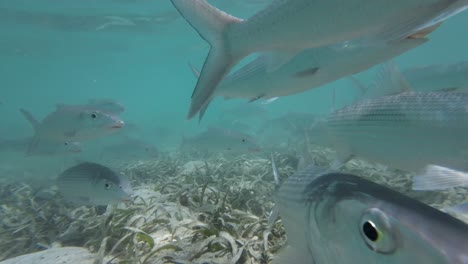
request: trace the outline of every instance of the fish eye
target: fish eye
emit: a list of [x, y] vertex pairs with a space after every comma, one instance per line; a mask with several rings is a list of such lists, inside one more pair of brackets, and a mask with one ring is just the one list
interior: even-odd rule
[[70, 144], [68, 142], [64, 142], [64, 145], [67, 146]]
[[375, 227], [374, 223], [371, 221], [367, 221], [363, 224], [362, 229], [362, 231], [366, 237], [370, 240], [374, 242], [378, 240], [379, 239], [379, 235], [378, 231]]
[[246, 141], [246, 139], [242, 139], [242, 142], [245, 143]]
[[107, 182], [104, 184], [105, 189], [108, 190], [112, 187], [112, 184]]
[[397, 245], [396, 232], [395, 227], [391, 225], [390, 219], [386, 216], [384, 212], [377, 208], [372, 208], [365, 211], [361, 217], [361, 220], [359, 228], [361, 236], [369, 248], [374, 251], [380, 253], [384, 254], [388, 254], [393, 252], [397, 249]]
[[94, 113], [91, 113], [91, 117], [94, 119], [96, 119], [98, 116], [96, 112], [92, 112]]

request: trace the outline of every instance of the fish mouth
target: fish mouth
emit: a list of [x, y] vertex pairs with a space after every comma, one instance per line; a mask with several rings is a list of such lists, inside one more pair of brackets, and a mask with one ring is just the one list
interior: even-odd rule
[[121, 201], [125, 203], [129, 203], [134, 199], [130, 196], [125, 197], [121, 198]]
[[119, 129], [123, 127], [125, 125], [123, 124], [116, 124], [109, 127], [112, 129]]

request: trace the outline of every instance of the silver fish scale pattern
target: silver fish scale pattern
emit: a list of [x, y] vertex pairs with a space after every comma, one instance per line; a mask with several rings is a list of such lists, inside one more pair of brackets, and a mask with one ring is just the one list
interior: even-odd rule
[[374, 99], [341, 109], [332, 114], [328, 119], [328, 123], [329, 127], [348, 125], [371, 126], [389, 126], [415, 124], [423, 126], [426, 125], [431, 127], [438, 126], [468, 127], [468, 94], [460, 93], [432, 92], [427, 93], [417, 92], [410, 92], [392, 96], [390, 96]]
[[278, 202], [282, 201], [289, 201], [302, 203], [307, 201], [307, 196], [306, 189], [310, 183], [314, 181], [320, 176], [325, 174], [328, 169], [323, 167], [318, 167], [314, 165], [309, 167], [304, 170], [299, 171], [290, 177], [284, 182], [276, 195]]

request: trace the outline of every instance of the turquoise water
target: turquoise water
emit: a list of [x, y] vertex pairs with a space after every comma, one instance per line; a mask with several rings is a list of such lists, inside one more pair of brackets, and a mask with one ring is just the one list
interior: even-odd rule
[[[127, 133], [134, 137], [157, 146], [163, 154], [174, 158], [183, 138], [199, 133], [209, 126], [225, 126], [220, 121], [220, 116], [227, 109], [245, 104], [245, 100], [230, 100], [216, 99], [210, 106], [202, 122], [198, 123], [197, 118], [186, 120], [190, 99], [196, 80], [188, 65], [189, 61], [200, 69], [209, 49], [208, 45], [179, 14], [169, 1], [155, 0], [104, 0], [100, 1], [44, 0], [0, 0], [0, 109], [0, 139], [12, 139], [32, 136], [33, 129], [18, 110], [24, 108], [30, 111], [36, 118], [41, 119], [54, 110], [56, 104], [84, 104], [90, 99], [114, 99], [126, 107], [121, 116], [128, 126], [138, 128]], [[349, 80], [344, 79], [302, 93], [281, 98], [267, 105], [257, 104], [266, 110], [268, 114], [245, 118], [240, 114], [234, 121], [240, 120], [252, 127], [260, 127], [265, 120], [283, 115], [288, 112], [305, 112], [323, 116], [333, 109], [355, 102], [359, 96]], [[401, 69], [432, 64], [447, 64], [468, 59], [468, 36], [465, 29], [468, 24], [468, 12], [464, 12], [444, 22], [441, 27], [429, 35], [429, 42], [394, 59]], [[84, 144], [84, 152], [77, 155], [66, 155], [27, 157], [20, 151], [0, 151], [0, 177], [24, 179], [41, 178], [41, 185], [52, 186], [54, 179], [64, 168], [83, 160], [99, 160], [100, 150], [94, 150], [106, 142], [107, 138], [98, 138]], [[209, 2], [234, 16], [247, 17], [264, 7], [269, 1], [229, 0], [218, 0]], [[356, 76], [365, 83], [370, 83], [377, 71], [373, 68]], [[275, 142], [258, 140], [266, 145], [276, 145], [287, 144], [288, 139]], [[108, 163], [120, 168], [131, 160], [119, 159], [122, 164]], [[269, 153], [260, 153], [256, 158], [269, 159]], [[332, 89], [336, 89], [335, 107], [332, 102]], [[37, 251], [38, 247], [24, 249], [24, 253]], [[244, 132], [255, 134], [255, 128]], [[138, 179], [132, 178], [136, 185], [141, 184]], [[23, 253], [19, 250], [8, 257]]]
[[[187, 65], [188, 60], [200, 67], [208, 51], [208, 46], [177, 13], [168, 1], [102, 1], [98, 4], [90, 1], [77, 3], [70, 1], [30, 1], [1, 1], [2, 12], [17, 11], [19, 18], [9, 16], [2, 19], [0, 50], [2, 58], [1, 68], [2, 76], [2, 119], [11, 129], [3, 133], [25, 133], [30, 129], [17, 110], [20, 106], [32, 109], [38, 117], [42, 117], [52, 110], [55, 103], [79, 103], [92, 98], [111, 98], [122, 102], [127, 109], [122, 118], [137, 122], [142, 126], [149, 127], [155, 124], [163, 124], [189, 133], [196, 131], [199, 127], [196, 121], [185, 121], [191, 94], [196, 81]], [[448, 20], [435, 32], [430, 35], [431, 42], [406, 53], [396, 59], [401, 68], [431, 64], [452, 62], [467, 59], [468, 55], [465, 51], [468, 41], [462, 25], [466, 25], [468, 16], [465, 12]], [[329, 111], [328, 100], [320, 99], [328, 95], [327, 87], [284, 98], [269, 106], [274, 114], [282, 114], [285, 110], [306, 111], [324, 113]], [[101, 24], [81, 25], [87, 20], [78, 16], [102, 16], [168, 16], [168, 21], [138, 26], [116, 26], [100, 31], [93, 30]], [[240, 16], [248, 16], [256, 6], [247, 9], [243, 4], [227, 1], [218, 1], [221, 8]], [[38, 17], [36, 21], [47, 20], [42, 17], [62, 15], [64, 21], [57, 21], [55, 25], [27, 20], [28, 12]], [[224, 102], [215, 102], [207, 114], [202, 126], [213, 120], [215, 109], [223, 106]], [[76, 25], [70, 29], [61, 29], [60, 24], [69, 20], [77, 20]], [[349, 84], [344, 80], [330, 85], [340, 88]], [[346, 98], [346, 92], [342, 91], [337, 98]]]

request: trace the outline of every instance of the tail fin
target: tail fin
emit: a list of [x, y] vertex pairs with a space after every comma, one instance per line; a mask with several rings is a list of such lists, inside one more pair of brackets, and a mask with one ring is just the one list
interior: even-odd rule
[[34, 129], [35, 130], [37, 130], [40, 125], [40, 122], [28, 111], [24, 109], [20, 109], [20, 111], [26, 119], [30, 122]]
[[200, 123], [202, 119], [205, 114], [206, 111], [208, 107], [211, 102], [212, 99], [210, 98], [201, 108], [199, 112], [199, 121], [198, 119], [199, 123]]
[[172, 3], [179, 12], [194, 29], [199, 33], [201, 37], [209, 43], [211, 47], [210, 51], [205, 61], [195, 88], [192, 95], [192, 99], [190, 109], [187, 118], [190, 119], [203, 107], [213, 94], [218, 84], [229, 71], [243, 56], [232, 54], [229, 45], [226, 41], [225, 36], [230, 25], [242, 22], [242, 20], [226, 13], [209, 4], [204, 0], [171, 0]]
[[468, 173], [434, 165], [428, 165], [425, 172], [421, 175], [417, 175], [413, 177], [413, 190], [438, 190], [451, 188], [459, 186], [464, 186], [468, 185]]
[[196, 78], [199, 78], [200, 74], [200, 72], [193, 64], [189, 62], [188, 64], [192, 72]]

